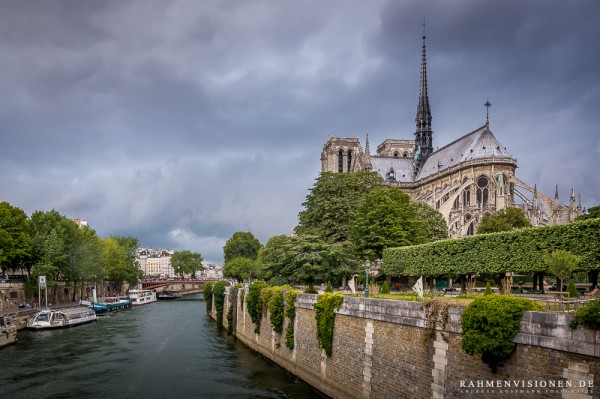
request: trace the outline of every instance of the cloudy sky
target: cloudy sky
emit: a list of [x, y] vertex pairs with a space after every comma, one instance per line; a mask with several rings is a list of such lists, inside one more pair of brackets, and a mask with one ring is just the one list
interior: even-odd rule
[[137, 236], [142, 245], [157, 248], [188, 249], [199, 252], [209, 261], [221, 261], [223, 243], [237, 231], [251, 231], [263, 244], [273, 235], [290, 233], [302, 204], [320, 170], [320, 152], [328, 136], [370, 137], [371, 149], [386, 138], [413, 138], [419, 83], [422, 25], [426, 17], [429, 93], [433, 116], [434, 147], [440, 147], [485, 124], [485, 99], [493, 104], [490, 110], [491, 130], [519, 162], [518, 177], [552, 196], [558, 183], [561, 200], [567, 203], [571, 188], [582, 194], [584, 207], [600, 204], [600, 44], [600, 3], [596, 0], [492, 1], [470, 0], [445, 1], [341, 0], [318, 1], [252, 0], [0, 1], [0, 199], [31, 213], [55, 209], [68, 217], [85, 219], [103, 238], [113, 234]]

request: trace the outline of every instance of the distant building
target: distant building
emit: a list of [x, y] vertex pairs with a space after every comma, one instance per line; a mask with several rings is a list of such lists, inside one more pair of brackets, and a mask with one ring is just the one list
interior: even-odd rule
[[174, 276], [174, 271], [171, 265], [171, 257], [174, 251], [170, 250], [154, 250], [150, 248], [138, 248], [136, 260], [139, 268], [140, 268], [145, 276], [157, 276], [163, 275], [171, 277]]
[[442, 214], [447, 223], [450, 237], [457, 237], [475, 234], [483, 216], [511, 207], [521, 208], [526, 217], [534, 226], [562, 224], [567, 223], [584, 213], [580, 194], [576, 205], [575, 190], [571, 190], [569, 205], [559, 203], [558, 185], [553, 199], [539, 191], [535, 185], [531, 186], [516, 177], [517, 161], [498, 140], [490, 129], [489, 116], [489, 100], [484, 104], [488, 109], [486, 124], [439, 149], [433, 147], [432, 115], [428, 97], [425, 35], [423, 37], [420, 91], [416, 116], [415, 140], [387, 139], [377, 147], [376, 154], [371, 154], [367, 134], [364, 150], [358, 138], [330, 137], [325, 144], [321, 154], [322, 172], [350, 173], [363, 170], [379, 172], [387, 185], [399, 187], [413, 199], [424, 201]]

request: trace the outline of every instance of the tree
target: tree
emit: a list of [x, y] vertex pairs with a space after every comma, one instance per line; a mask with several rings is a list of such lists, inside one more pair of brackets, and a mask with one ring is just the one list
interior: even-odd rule
[[135, 285], [142, 276], [143, 272], [129, 259], [127, 248], [120, 245], [119, 240], [111, 237], [109, 237], [103, 241], [103, 252], [104, 270], [106, 277], [119, 285], [124, 282], [126, 282], [130, 285]]
[[[291, 237], [286, 240], [279, 240], [282, 245], [278, 252], [272, 251], [271, 255], [276, 254], [269, 263], [265, 264], [265, 276], [282, 277], [290, 281], [300, 281], [311, 283], [318, 281], [338, 280], [357, 271], [358, 263], [354, 258], [354, 249], [352, 244], [348, 242], [330, 244], [315, 236], [307, 236]], [[263, 259], [268, 258], [263, 254]]]
[[200, 253], [192, 252], [188, 250], [174, 252], [171, 258], [171, 265], [174, 269], [174, 273], [181, 276], [183, 278], [184, 274], [191, 274], [194, 279], [196, 271], [200, 271], [204, 270], [204, 266], [202, 264], [203, 258]]
[[588, 210], [587, 214], [581, 215], [576, 218], [575, 221], [592, 219], [593, 218], [600, 218], [600, 205], [596, 205], [598, 206], [590, 207]]
[[559, 291], [562, 292], [563, 280], [574, 272], [581, 258], [568, 251], [562, 250], [556, 250], [551, 253], [545, 255], [544, 260], [548, 268], [548, 270], [552, 275], [556, 276], [559, 281]]
[[515, 208], [508, 208], [499, 211], [490, 216], [487, 215], [483, 216], [481, 223], [477, 231], [477, 234], [483, 234], [506, 231], [528, 227], [532, 227], [531, 223], [526, 218], [522, 210]]
[[77, 289], [78, 284], [81, 289], [81, 297], [84, 298], [84, 287], [86, 282], [96, 283], [102, 281], [104, 277], [102, 246], [102, 240], [99, 238], [94, 230], [86, 226], [82, 226], [77, 230], [76, 243], [72, 251], [68, 254], [67, 267], [65, 270], [65, 278], [73, 283], [73, 295], [72, 299], [74, 302]]
[[226, 277], [234, 278], [240, 281], [249, 280], [258, 276], [260, 272], [261, 266], [259, 262], [255, 260], [242, 257], [232, 259], [223, 266], [223, 275]]
[[315, 235], [329, 243], [333, 243], [347, 240], [350, 234], [351, 226], [354, 214], [362, 198], [374, 188], [383, 186], [383, 180], [378, 173], [361, 171], [356, 173], [333, 173], [329, 172], [321, 173], [302, 205], [304, 209], [299, 214], [299, 224], [297, 229], [298, 235]]
[[27, 231], [29, 222], [26, 213], [19, 208], [11, 206], [8, 202], [0, 202], [0, 271], [4, 274], [6, 269], [17, 270], [21, 268], [24, 263], [31, 255], [31, 244], [30, 237]]
[[359, 205], [355, 213], [350, 236], [351, 240], [355, 245], [360, 258], [381, 259], [384, 248], [397, 247], [424, 243], [428, 241], [426, 229], [423, 222], [419, 220], [416, 208], [412, 205], [408, 196], [396, 187], [377, 187], [365, 196]]
[[418, 219], [424, 223], [425, 235], [428, 241], [435, 241], [449, 238], [448, 237], [448, 226], [442, 214], [425, 202], [421, 201], [416, 201], [412, 203], [416, 210]]
[[250, 259], [256, 259], [259, 251], [262, 246], [258, 239], [257, 240], [251, 232], [236, 232], [226, 243], [223, 249], [224, 251], [224, 260], [226, 264], [229, 261], [238, 257], [242, 257]]

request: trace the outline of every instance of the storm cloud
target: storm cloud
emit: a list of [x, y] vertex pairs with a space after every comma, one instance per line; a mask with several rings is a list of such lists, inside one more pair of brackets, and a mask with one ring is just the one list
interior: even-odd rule
[[288, 234], [296, 224], [301, 205], [320, 170], [320, 152], [328, 136], [369, 137], [373, 146], [388, 138], [414, 138], [424, 18], [426, 23], [429, 93], [433, 116], [434, 146], [440, 147], [485, 124], [485, 100], [490, 99], [490, 128], [520, 164], [516, 176], [553, 196], [556, 184], [565, 203], [573, 186], [582, 196], [584, 208], [600, 204], [600, 177], [595, 168], [600, 155], [600, 45], [600, 4], [596, 1], [394, 1], [205, 1], [179, 0], [83, 2], [51, 0], [42, 2], [3, 1], [0, 24], [0, 199], [28, 212], [55, 209], [69, 217], [85, 219], [102, 236], [120, 234], [137, 236], [146, 247], [198, 250], [208, 261], [221, 261], [223, 243], [237, 231], [251, 231], [263, 243], [273, 235]]

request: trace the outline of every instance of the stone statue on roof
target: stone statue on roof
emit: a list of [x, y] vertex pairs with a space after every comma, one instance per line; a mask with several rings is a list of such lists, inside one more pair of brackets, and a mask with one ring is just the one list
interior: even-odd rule
[[500, 194], [504, 194], [504, 189], [505, 185], [504, 181], [503, 172], [502, 170], [499, 170], [498, 175], [498, 186], [500, 189]]
[[413, 164], [416, 166], [418, 160], [420, 156], [421, 151], [421, 147], [420, 144], [414, 154]]

